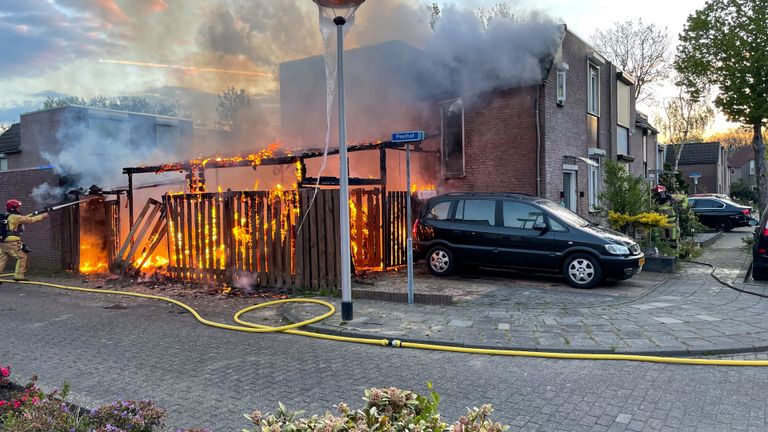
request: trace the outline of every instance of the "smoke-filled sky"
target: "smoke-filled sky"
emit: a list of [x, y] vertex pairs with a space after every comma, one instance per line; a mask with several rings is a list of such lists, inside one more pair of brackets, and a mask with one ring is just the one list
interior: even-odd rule
[[[216, 95], [229, 85], [245, 88], [267, 109], [276, 107], [278, 97], [277, 67], [280, 62], [323, 53], [316, 6], [309, 0], [0, 0], [0, 123], [16, 122], [20, 113], [37, 109], [45, 97], [65, 94], [90, 97], [100, 94], [107, 96], [138, 95], [180, 102], [183, 114], [202, 124], [212, 124], [215, 120]], [[649, 0], [641, 4], [608, 0], [524, 0], [507, 2], [515, 9], [529, 12], [538, 8], [586, 39], [598, 28], [606, 28], [616, 21], [638, 18], [667, 27], [674, 36], [682, 29], [687, 15], [703, 5], [703, 0], [683, 0], [677, 1]], [[398, 39], [421, 46], [430, 34], [424, 0], [368, 0], [359, 10], [355, 26], [348, 35], [348, 47]], [[443, 0], [438, 3], [471, 10], [496, 4], [498, 0]]]

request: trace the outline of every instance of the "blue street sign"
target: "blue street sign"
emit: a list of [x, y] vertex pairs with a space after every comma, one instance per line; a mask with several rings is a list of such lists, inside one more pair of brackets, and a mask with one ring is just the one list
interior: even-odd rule
[[701, 173], [693, 172], [689, 174], [689, 177], [692, 178], [701, 177]]
[[406, 132], [397, 132], [393, 133], [391, 141], [396, 143], [401, 142], [406, 142], [423, 141], [426, 134], [422, 131], [408, 131]]

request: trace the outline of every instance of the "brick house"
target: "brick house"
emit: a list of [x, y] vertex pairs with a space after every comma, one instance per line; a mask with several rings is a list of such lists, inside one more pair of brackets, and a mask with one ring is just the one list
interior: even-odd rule
[[[585, 216], [592, 214], [599, 203], [604, 161], [610, 159], [626, 163], [632, 172], [650, 179], [660, 170], [656, 131], [645, 116], [636, 112], [632, 78], [620, 71], [574, 33], [563, 27], [562, 37], [555, 53], [541, 59], [541, 78], [533, 81], [474, 94], [462, 94], [455, 88], [434, 89], [422, 52], [401, 42], [392, 42], [349, 50], [345, 57], [349, 143], [362, 137], [386, 139], [393, 130], [424, 129], [428, 137], [422, 148], [435, 152], [433, 157], [422, 160], [420, 169], [429, 172], [439, 192], [464, 191], [512, 191], [541, 196], [558, 202]], [[320, 142], [325, 130], [325, 86], [322, 56], [282, 64], [280, 68], [282, 133], [284, 137], [302, 142]], [[389, 53], [404, 52], [404, 58]]]
[[[44, 205], [34, 199], [33, 190], [44, 183], [52, 187], [67, 187], [76, 184], [76, 179], [67, 179], [60, 176], [43, 153], [56, 153], [63, 148], [74, 145], [76, 141], [87, 139], [95, 140], [96, 152], [100, 146], [106, 146], [118, 139], [123, 141], [132, 148], [166, 146], [172, 147], [184, 145], [192, 133], [192, 124], [189, 120], [87, 107], [69, 106], [55, 109], [39, 111], [21, 115], [20, 121], [0, 136], [0, 194], [0, 205], [13, 197], [24, 202], [23, 211], [30, 212]], [[67, 228], [61, 211], [51, 213], [49, 218], [29, 228], [23, 238], [33, 252], [30, 261], [31, 269], [60, 270], [65, 268], [64, 233]]]
[[756, 186], [756, 172], [754, 151], [752, 146], [745, 146], [737, 149], [728, 159], [728, 163], [730, 170], [732, 184], [740, 181], [749, 186]]
[[[700, 193], [716, 193], [730, 195], [731, 178], [727, 158], [727, 150], [718, 142], [697, 142], [681, 144], [680, 155], [678, 165], [678, 170], [689, 183], [689, 194]], [[668, 145], [666, 149], [665, 163], [674, 168], [676, 154], [674, 145]], [[693, 180], [698, 176], [698, 184]]]

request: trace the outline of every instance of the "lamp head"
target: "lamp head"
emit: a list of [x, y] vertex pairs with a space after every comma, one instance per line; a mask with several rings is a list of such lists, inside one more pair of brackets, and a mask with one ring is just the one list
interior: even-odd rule
[[337, 17], [341, 17], [347, 20], [351, 19], [357, 8], [365, 2], [365, 0], [313, 0], [324, 14], [330, 18], [333, 19]]

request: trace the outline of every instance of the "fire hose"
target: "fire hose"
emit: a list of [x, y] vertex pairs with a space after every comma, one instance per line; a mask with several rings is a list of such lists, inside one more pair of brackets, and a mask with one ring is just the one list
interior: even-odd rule
[[[336, 310], [335, 305], [322, 300], [306, 298], [269, 301], [244, 308], [234, 314], [233, 319], [238, 325], [225, 324], [205, 319], [192, 307], [180, 301], [167, 297], [154, 295], [111, 290], [95, 289], [64, 285], [38, 281], [22, 281], [0, 280], [2, 282], [41, 286], [80, 292], [116, 295], [157, 300], [176, 305], [189, 312], [201, 324], [221, 329], [251, 333], [266, 333], [279, 332], [294, 335], [334, 341], [390, 347], [485, 355], [545, 358], [552, 359], [633, 361], [671, 364], [725, 366], [743, 366], [764, 367], [768, 366], [768, 360], [739, 360], [692, 358], [623, 354], [575, 353], [474, 348], [453, 346], [436, 343], [417, 343], [397, 340], [329, 335], [296, 329], [298, 328], [321, 321], [335, 314]], [[248, 322], [240, 317], [245, 314], [256, 309], [265, 308], [288, 303], [307, 303], [321, 305], [328, 308], [328, 312], [307, 320], [282, 326], [270, 326]], [[10, 276], [6, 274], [0, 277]]]

